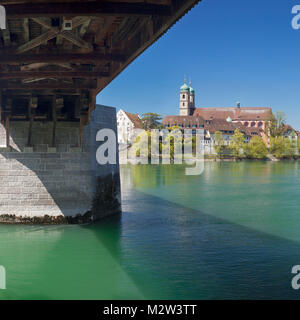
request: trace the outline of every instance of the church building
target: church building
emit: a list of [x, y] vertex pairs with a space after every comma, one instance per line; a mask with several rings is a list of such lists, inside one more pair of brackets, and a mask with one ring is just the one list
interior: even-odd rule
[[189, 87], [188, 84], [187, 86], [186, 79], [184, 84], [180, 89], [180, 116], [191, 116], [194, 114], [195, 108], [195, 92], [193, 88], [191, 86], [191, 82]]
[[191, 82], [188, 86], [186, 79], [180, 89], [179, 110], [179, 115], [167, 116], [163, 119], [163, 126], [166, 128], [174, 126], [185, 128], [199, 129], [204, 128], [206, 135], [210, 137], [211, 143], [214, 131], [219, 131], [228, 136], [232, 135], [237, 128], [244, 133], [246, 141], [250, 141], [251, 137], [255, 135], [259, 135], [263, 137], [264, 140], [267, 144], [266, 127], [266, 123], [272, 118], [272, 109], [268, 107], [241, 107], [239, 101], [236, 107], [218, 107], [196, 108], [195, 91], [191, 86]]

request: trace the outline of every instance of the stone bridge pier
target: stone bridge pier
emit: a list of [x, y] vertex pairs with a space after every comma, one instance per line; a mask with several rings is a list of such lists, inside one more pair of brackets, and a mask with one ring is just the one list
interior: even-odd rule
[[[120, 198], [119, 164], [100, 165], [96, 159], [96, 152], [101, 142], [96, 142], [96, 133], [103, 128], [109, 128], [116, 132], [116, 109], [109, 107], [97, 105], [95, 109], [91, 112], [89, 124], [80, 127], [80, 122], [72, 121], [58, 121], [55, 126], [55, 142], [52, 146], [53, 128], [53, 122], [47, 121], [35, 121], [31, 124], [27, 121], [10, 121], [9, 130], [1, 123], [0, 132], [0, 222], [5, 223], [81, 223], [90, 222], [121, 211]], [[28, 137], [31, 133], [32, 142], [28, 148]], [[81, 135], [81, 142], [78, 141]]]

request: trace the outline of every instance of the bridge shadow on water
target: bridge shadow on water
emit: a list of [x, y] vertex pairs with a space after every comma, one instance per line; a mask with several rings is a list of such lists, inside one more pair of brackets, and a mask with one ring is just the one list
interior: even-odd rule
[[[9, 226], [12, 233], [23, 245], [15, 249], [13, 255], [20, 255], [16, 260], [21, 264], [13, 270], [17, 273], [25, 270], [24, 277], [12, 285], [12, 292], [9, 287], [3, 298], [12, 299], [144, 299], [298, 299], [300, 293], [291, 288], [291, 267], [300, 262], [300, 244], [277, 237], [272, 236], [218, 219], [202, 212], [194, 210], [133, 190], [124, 195], [123, 205], [124, 211], [123, 216], [113, 216], [95, 224], [78, 226], [51, 226], [47, 227], [29, 226]], [[25, 258], [21, 254], [21, 250], [34, 250]], [[10, 276], [8, 267], [8, 280]]]
[[[300, 263], [300, 244], [296, 242], [245, 227], [213, 216], [206, 212], [185, 207], [129, 187], [123, 191], [123, 214], [105, 219], [95, 224], [76, 226], [0, 226], [0, 236], [3, 241], [1, 230], [9, 227], [8, 237], [0, 251], [1, 262], [8, 265], [8, 279], [10, 279], [10, 259], [13, 259], [12, 277], [3, 298], [10, 299], [180, 299], [299, 299], [300, 292], [293, 290], [291, 286], [292, 275], [291, 270], [292, 266]], [[25, 257], [23, 251], [29, 253]]]

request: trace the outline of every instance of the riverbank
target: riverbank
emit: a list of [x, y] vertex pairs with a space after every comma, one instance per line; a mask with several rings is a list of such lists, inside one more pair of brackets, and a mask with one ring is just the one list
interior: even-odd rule
[[[230, 156], [222, 157], [222, 158], [212, 155], [205, 155], [204, 158], [198, 159], [193, 159], [194, 161], [217, 162], [227, 162], [248, 161], [255, 161], [253, 162], [260, 161], [295, 161], [300, 160], [300, 155], [295, 156], [291, 158], [285, 157], [287, 158], [275, 158], [274, 156], [272, 160], [271, 157], [261, 158], [263, 159], [245, 158], [235, 158]], [[127, 159], [127, 163], [124, 159], [119, 163], [124, 165], [129, 164], [136, 165], [141, 163], [140, 159]], [[152, 163], [150, 158], [145, 160], [141, 162], [146, 165], [149, 164], [158, 165], [158, 163]], [[171, 160], [171, 164], [174, 163], [174, 160]], [[161, 158], [159, 163], [163, 162], [162, 161]], [[186, 160], [181, 161], [184, 163], [185, 161]]]

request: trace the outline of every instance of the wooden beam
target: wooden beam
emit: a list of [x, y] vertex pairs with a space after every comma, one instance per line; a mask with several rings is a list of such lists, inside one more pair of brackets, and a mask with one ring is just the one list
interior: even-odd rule
[[8, 114], [7, 113], [5, 122], [6, 136], [6, 147], [9, 148], [10, 146], [10, 114]]
[[57, 83], [32, 83], [28, 84], [9, 82], [5, 81], [1, 81], [0, 83], [0, 87], [3, 89], [16, 90], [42, 90], [53, 89], [57, 90], [70, 89], [96, 89], [97, 85], [97, 82], [93, 81], [92, 82], [78, 83], [66, 83], [58, 81]]
[[79, 31], [79, 36], [82, 38], [86, 33], [88, 29], [92, 19], [91, 18], [89, 19], [83, 24], [82, 25]]
[[59, 35], [65, 39], [76, 45], [76, 46], [88, 49], [93, 50], [93, 45], [83, 40], [79, 37], [74, 34], [70, 31], [64, 31], [59, 34]]
[[3, 104], [3, 99], [2, 90], [0, 90], [0, 126], [2, 122], [2, 118]]
[[78, 143], [78, 147], [80, 148], [82, 147], [82, 143], [83, 131], [85, 120], [86, 115], [82, 114], [80, 114], [80, 125], [79, 130]]
[[6, 147], [9, 148], [10, 146], [10, 119], [11, 115], [12, 101], [11, 99], [6, 99], [5, 114], [5, 120], [6, 138]]
[[106, 72], [72, 71], [69, 72], [67, 71], [15, 71], [14, 72], [6, 73], [0, 73], [0, 79], [28, 79], [33, 78], [31, 79], [42, 78], [54, 78], [58, 79], [69, 78], [92, 78], [92, 79], [104, 77], [109, 77], [110, 73]]
[[54, 63], [32, 63], [34, 64], [30, 64], [22, 66], [20, 68], [21, 71], [28, 71], [41, 68], [44, 67], [52, 66], [56, 66], [56, 65], [62, 68], [66, 69], [71, 70], [73, 69], [71, 65], [67, 63], [62, 63], [58, 64]]
[[52, 134], [51, 147], [55, 147], [56, 135], [57, 116], [56, 103], [56, 96], [53, 96], [52, 105], [52, 117], [53, 123]]
[[28, 131], [28, 136], [27, 145], [28, 147], [32, 147], [32, 129], [33, 125], [34, 117], [35, 108], [33, 108], [33, 104], [35, 106], [33, 102], [33, 99], [38, 99], [36, 98], [30, 97], [28, 107], [29, 126]]
[[171, 16], [171, 7], [166, 5], [143, 3], [121, 2], [108, 2], [92, 1], [88, 2], [60, 2], [52, 3], [8, 4], [5, 5], [6, 13], [7, 17], [11, 18], [32, 17], [36, 17], [71, 16], [102, 16], [106, 15], [111, 16], [127, 16], [131, 15], [136, 16], [154, 15], [163, 16]]
[[94, 63], [98, 63], [102, 61], [117, 61], [124, 62], [126, 58], [125, 54], [109, 53], [104, 54], [100, 53], [93, 52], [95, 53], [69, 53], [53, 54], [49, 53], [37, 54], [14, 54], [0, 53], [0, 64], [8, 64], [31, 63], [37, 63], [41, 62], [52, 63], [61, 63], [61, 62], [93, 64]]
[[[91, 49], [93, 48], [92, 45], [81, 39], [77, 37], [71, 32], [62, 30], [61, 28], [56, 27], [52, 27], [48, 21], [42, 18], [37, 18], [33, 20], [38, 23], [44, 27], [49, 29], [48, 31], [35, 38], [28, 42], [27, 42], [16, 49], [16, 53], [22, 53], [30, 50], [43, 44], [59, 35], [75, 44], [80, 47]], [[77, 17], [72, 20], [72, 25], [74, 29], [83, 24], [89, 19], [87, 18]]]
[[39, 24], [43, 27], [47, 29], [51, 29], [52, 27], [51, 22], [51, 18], [34, 17], [30, 17], [32, 20]]
[[30, 39], [29, 24], [29, 20], [28, 18], [24, 18], [23, 22], [24, 36], [25, 42], [28, 42]]
[[57, 28], [53, 28], [39, 36], [28, 42], [27, 42], [16, 49], [15, 53], [22, 53], [30, 50], [41, 45], [54, 38], [60, 33], [60, 30]]
[[10, 31], [8, 25], [8, 23], [6, 29], [2, 30], [0, 31], [2, 31], [2, 35], [4, 43], [5, 48], [6, 47], [9, 47], [11, 44], [11, 36]]

